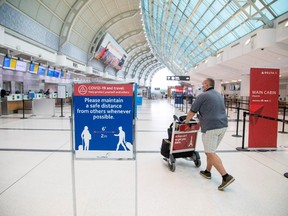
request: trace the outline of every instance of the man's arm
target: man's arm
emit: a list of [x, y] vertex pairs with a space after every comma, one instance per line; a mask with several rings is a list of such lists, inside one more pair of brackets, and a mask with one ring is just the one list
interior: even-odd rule
[[187, 123], [191, 122], [190, 121], [192, 117], [193, 118], [196, 113], [195, 113], [190, 110], [188, 113], [184, 122]]

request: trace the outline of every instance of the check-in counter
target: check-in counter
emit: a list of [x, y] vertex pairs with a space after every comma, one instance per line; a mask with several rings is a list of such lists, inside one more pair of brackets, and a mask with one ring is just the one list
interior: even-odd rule
[[[17, 113], [19, 109], [20, 110], [23, 109], [23, 95], [21, 94], [12, 94], [4, 98], [2, 98], [1, 108], [2, 112], [2, 115], [7, 115], [13, 113]], [[31, 100], [28, 99], [27, 95], [24, 95], [24, 109], [32, 109], [32, 104]]]
[[[0, 114], [5, 115], [11, 114], [14, 113], [18, 113], [18, 111], [22, 111], [23, 109], [23, 95], [21, 94], [11, 94], [1, 100]], [[32, 110], [32, 104], [34, 99], [34, 101], [38, 100], [47, 99], [45, 95], [41, 93], [35, 93], [32, 98], [28, 96], [30, 95], [24, 95], [24, 110]], [[61, 105], [61, 99], [57, 99], [57, 93], [52, 93], [54, 94], [50, 94], [48, 99], [54, 99], [56, 105]], [[64, 103], [70, 103], [71, 101], [71, 97], [68, 97], [68, 93]]]
[[41, 99], [45, 98], [45, 95], [41, 93], [35, 93], [35, 95], [34, 99]]
[[32, 114], [35, 115], [56, 116], [55, 115], [55, 99], [47, 98], [42, 98], [44, 99], [33, 100], [33, 110]]

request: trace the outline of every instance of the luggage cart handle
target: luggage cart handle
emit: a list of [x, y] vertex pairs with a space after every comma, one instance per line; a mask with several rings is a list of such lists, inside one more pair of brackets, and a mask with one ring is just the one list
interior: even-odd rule
[[175, 120], [180, 121], [178, 117], [175, 115], [173, 115], [174, 122], [175, 121], [177, 121]]
[[[175, 121], [177, 121], [181, 123], [181, 124], [185, 124], [185, 119], [181, 121], [180, 118], [179, 118], [175, 115], [173, 115], [174, 122]], [[198, 121], [193, 119], [192, 119], [188, 122], [190, 123], [194, 123]], [[181, 117], [182, 117], [182, 116], [181, 115]]]

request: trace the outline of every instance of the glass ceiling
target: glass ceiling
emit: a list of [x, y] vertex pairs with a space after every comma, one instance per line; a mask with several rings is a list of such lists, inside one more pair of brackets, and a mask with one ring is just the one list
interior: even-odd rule
[[184, 75], [193, 67], [208, 57], [216, 55], [217, 51], [223, 48], [249, 33], [260, 27], [267, 28], [273, 28], [273, 24], [272, 20], [282, 15], [288, 11], [288, 0], [189, 0], [141, 0], [141, 8], [143, 19], [144, 27], [149, 43], [151, 49], [157, 58], [172, 71], [175, 75]]

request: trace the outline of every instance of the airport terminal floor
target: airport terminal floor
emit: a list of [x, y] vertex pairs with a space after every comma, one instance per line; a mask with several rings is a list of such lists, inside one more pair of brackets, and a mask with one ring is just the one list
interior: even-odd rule
[[[212, 179], [206, 179], [199, 175], [199, 171], [205, 168], [206, 160], [199, 131], [195, 149], [200, 153], [202, 165], [197, 168], [193, 162], [179, 157], [176, 161], [176, 172], [171, 172], [160, 153], [160, 148], [163, 138], [167, 138], [167, 129], [173, 120], [172, 115], [185, 115], [185, 112], [176, 107], [168, 99], [150, 100], [144, 99], [143, 104], [138, 106], [138, 118], [136, 122], [136, 160], [74, 160], [71, 148], [71, 128], [70, 124], [71, 108], [67, 103], [64, 107], [64, 117], [60, 117], [60, 107], [56, 107], [56, 117], [26, 115], [27, 119], [22, 119], [22, 114], [0, 115], [0, 216], [7, 216], [137, 216], [185, 216], [189, 215], [214, 216], [288, 216], [288, 178], [284, 178], [284, 173], [288, 172], [288, 134], [278, 133], [277, 150], [264, 152], [254, 151], [237, 151], [236, 148], [242, 146], [242, 138], [232, 136], [236, 131], [236, 112], [229, 110], [229, 126], [218, 152], [228, 172], [234, 176], [235, 181], [223, 191], [216, 189], [221, 183], [221, 177], [213, 168], [212, 173]], [[240, 122], [239, 133], [242, 134], [242, 122]], [[279, 131], [283, 127], [279, 122]], [[284, 131], [288, 131], [287, 123]]]

